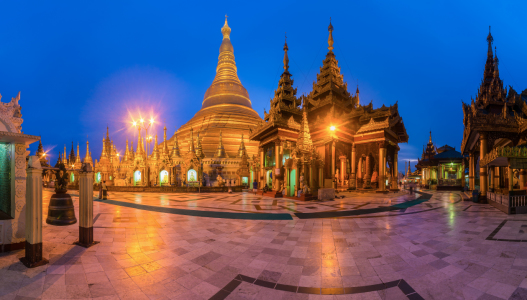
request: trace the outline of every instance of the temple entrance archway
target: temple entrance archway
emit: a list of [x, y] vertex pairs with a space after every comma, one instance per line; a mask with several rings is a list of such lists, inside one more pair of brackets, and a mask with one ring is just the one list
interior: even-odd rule
[[272, 170], [268, 170], [266, 173], [266, 179], [265, 184], [272, 187], [272, 180], [273, 182], [272, 175]]
[[197, 171], [193, 169], [189, 169], [187, 173], [187, 182], [189, 186], [195, 185], [198, 180]]
[[168, 171], [164, 170], [162, 170], [159, 175], [159, 179], [160, 186], [165, 186], [169, 185], [169, 175]]
[[70, 175], [70, 182], [73, 183], [75, 181], [75, 177], [73, 171]]
[[290, 173], [289, 186], [289, 195], [291, 196], [295, 196], [294, 193], [296, 181], [296, 170], [292, 169]]
[[96, 175], [96, 182], [99, 183], [101, 182], [101, 172], [97, 172]]
[[134, 173], [134, 186], [142, 184], [141, 183], [141, 172], [138, 170], [137, 169]]

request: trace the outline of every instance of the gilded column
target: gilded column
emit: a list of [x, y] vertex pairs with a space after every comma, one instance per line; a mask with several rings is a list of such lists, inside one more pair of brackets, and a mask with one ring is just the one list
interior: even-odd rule
[[525, 169], [520, 169], [519, 176], [519, 183], [520, 189], [524, 190], [526, 189], [525, 185], [527, 180], [527, 170]]
[[319, 172], [318, 176], [319, 188], [325, 188], [324, 175], [323, 163], [319, 163]]
[[497, 167], [493, 167], [494, 171], [493, 173], [494, 177], [494, 188], [500, 188], [500, 168], [496, 166]]
[[481, 195], [485, 197], [488, 189], [488, 183], [487, 168], [483, 166], [481, 166], [481, 160], [483, 160], [487, 153], [487, 136], [486, 132], [482, 132], [481, 134], [480, 132], [480, 189]]
[[314, 163], [312, 160], [309, 164], [309, 186], [311, 190], [312, 191], [313, 191], [315, 187], [314, 184]]
[[346, 156], [341, 156], [339, 157], [340, 161], [340, 180], [343, 186], [346, 176]]
[[494, 167], [490, 167], [488, 168], [489, 174], [489, 190], [494, 188]]
[[281, 167], [280, 154], [280, 143], [281, 142], [277, 141], [275, 143], [275, 168], [279, 168]]
[[365, 161], [365, 167], [366, 173], [364, 177], [365, 185], [366, 188], [371, 188], [371, 155], [367, 155]]
[[90, 165], [83, 165], [83, 171], [79, 175], [79, 240], [76, 244], [83, 247], [87, 248], [97, 243], [93, 239], [93, 182], [92, 171]]
[[331, 146], [332, 150], [331, 157], [331, 175], [330, 177], [332, 181], [332, 186], [333, 188], [337, 188], [337, 187], [334, 182], [335, 172], [335, 145], [336, 145], [335, 141], [333, 141]]
[[355, 144], [352, 145], [351, 160], [350, 180], [349, 183], [349, 189], [355, 189], [356, 187], [356, 149]]
[[259, 179], [260, 185], [260, 189], [263, 189], [264, 185], [266, 184], [265, 179], [265, 168], [264, 170], [265, 164], [265, 158], [263, 148], [261, 148], [260, 155], [260, 174]]
[[381, 143], [379, 147], [379, 162], [378, 171], [379, 175], [378, 177], [379, 185], [379, 189], [380, 191], [384, 191], [386, 190], [385, 185], [385, 159], [386, 149], [384, 143]]
[[289, 196], [290, 194], [290, 171], [288, 167], [286, 165], [285, 170], [284, 182], [284, 186], [286, 189], [286, 195]]
[[[295, 182], [293, 187], [292, 188], [293, 191], [298, 190], [300, 189], [299, 184], [299, 179], [301, 174], [300, 173], [300, 168], [298, 167], [300, 162], [297, 160], [294, 165], [295, 175]], [[294, 196], [296, 197], [297, 195], [295, 192]]]
[[475, 159], [474, 154], [475, 153], [471, 152], [469, 154], [469, 190], [474, 190], [475, 186], [475, 177], [474, 173], [475, 167]]
[[513, 168], [511, 166], [510, 161], [509, 159], [508, 166], [508, 188], [509, 192], [513, 191]]
[[398, 189], [398, 152], [399, 151], [395, 150], [394, 155], [394, 160], [393, 167], [394, 165], [394, 170], [393, 174], [394, 178], [392, 181], [393, 182], [392, 187], [394, 189]]
[[25, 193], [26, 199], [26, 206], [25, 217], [26, 221], [25, 234], [25, 256], [19, 259], [26, 267], [31, 268], [47, 264], [49, 262], [42, 257], [42, 220], [43, 216], [42, 207], [42, 168], [37, 156], [30, 156], [26, 172], [27, 176], [26, 181], [26, 189]]

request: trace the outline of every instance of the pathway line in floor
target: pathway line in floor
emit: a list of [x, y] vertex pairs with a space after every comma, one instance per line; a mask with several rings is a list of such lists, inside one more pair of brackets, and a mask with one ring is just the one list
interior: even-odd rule
[[421, 196], [414, 200], [412, 200], [402, 203], [396, 204], [392, 206], [372, 208], [370, 209], [363, 209], [343, 211], [322, 212], [304, 213], [295, 213], [295, 216], [301, 219], [326, 218], [333, 218], [353, 216], [368, 214], [393, 211], [405, 209], [422, 203], [431, 199], [432, 195], [427, 193], [419, 192], [415, 192], [421, 195]]
[[278, 213], [274, 214], [270, 213], [238, 213], [226, 212], [210, 211], [192, 210], [161, 207], [146, 205], [114, 200], [97, 200], [99, 199], [93, 201], [115, 205], [144, 210], [156, 212], [175, 214], [181, 215], [216, 218], [229, 219], [252, 220], [293, 220], [292, 215], [285, 213]]

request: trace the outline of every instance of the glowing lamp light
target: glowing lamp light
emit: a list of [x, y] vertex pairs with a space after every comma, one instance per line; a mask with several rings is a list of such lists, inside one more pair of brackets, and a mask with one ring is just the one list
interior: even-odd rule
[[135, 128], [137, 126], [137, 122], [135, 121], [132, 122], [132, 123]]
[[144, 119], [142, 117], [140, 120], [141, 123], [144, 123]]
[[154, 123], [154, 119], [152, 117], [150, 120], [150, 124], [153, 124]]
[[335, 126], [330, 126], [330, 130], [332, 131], [335, 131]]

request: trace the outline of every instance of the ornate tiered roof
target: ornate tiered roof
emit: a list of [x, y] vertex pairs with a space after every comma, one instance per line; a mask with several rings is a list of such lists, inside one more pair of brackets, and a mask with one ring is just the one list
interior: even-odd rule
[[171, 155], [172, 160], [173, 159], [180, 158], [181, 156], [179, 148], [179, 145], [177, 135], [177, 131], [174, 135], [174, 140], [173, 147]]
[[281, 74], [278, 86], [274, 93], [274, 97], [270, 101], [270, 109], [269, 113], [264, 111], [264, 118], [265, 122], [283, 120], [287, 121], [292, 117], [296, 122], [300, 122], [303, 114], [299, 108], [301, 101], [296, 96], [297, 88], [293, 88], [294, 81], [289, 71], [288, 46], [286, 41], [283, 48], [284, 54], [283, 64], [284, 72]]
[[284, 70], [279, 80], [278, 87], [275, 91], [274, 96], [270, 101], [270, 110], [268, 114], [264, 109], [264, 117], [265, 123], [260, 123], [258, 127], [253, 131], [251, 133], [250, 139], [254, 139], [258, 136], [266, 132], [271, 128], [277, 127], [295, 130], [300, 130], [300, 123], [302, 119], [302, 111], [299, 107], [302, 101], [296, 97], [297, 89], [293, 87], [294, 81], [292, 75], [289, 71], [288, 46], [286, 41], [283, 48], [284, 52], [283, 66]]
[[492, 44], [494, 40], [490, 32], [490, 26], [487, 38], [488, 48], [486, 61], [482, 80], [475, 99], [471, 99], [471, 104], [462, 103], [464, 117], [463, 122], [465, 127], [461, 149], [461, 153], [465, 153], [469, 150], [466, 148], [468, 141], [477, 138], [477, 132], [482, 131], [489, 133], [488, 142], [488, 147], [493, 147], [495, 141], [504, 138], [511, 140], [516, 145], [523, 136], [527, 128], [527, 105], [525, 101], [527, 100], [527, 89], [519, 95], [510, 85], [508, 91], [504, 86], [503, 82], [500, 78], [498, 69], [499, 61], [497, 54], [492, 52]]
[[308, 96], [308, 107], [310, 111], [319, 109], [329, 105], [336, 105], [348, 112], [358, 104], [358, 96], [354, 97], [353, 98], [347, 89], [347, 83], [345, 83], [337, 60], [333, 50], [333, 36], [332, 38], [333, 27], [330, 21], [329, 29], [328, 48], [328, 52], [315, 82], [313, 82], [313, 89]]
[[301, 152], [311, 152], [313, 148], [313, 144], [310, 133], [307, 117], [307, 110], [305, 105], [303, 105], [303, 113], [302, 120], [299, 133], [298, 135], [297, 144], [297, 149]]
[[227, 156], [227, 155], [224, 148], [222, 138], [222, 132], [220, 129], [219, 139], [219, 143], [216, 152], [215, 157], [218, 158], [226, 158]]

